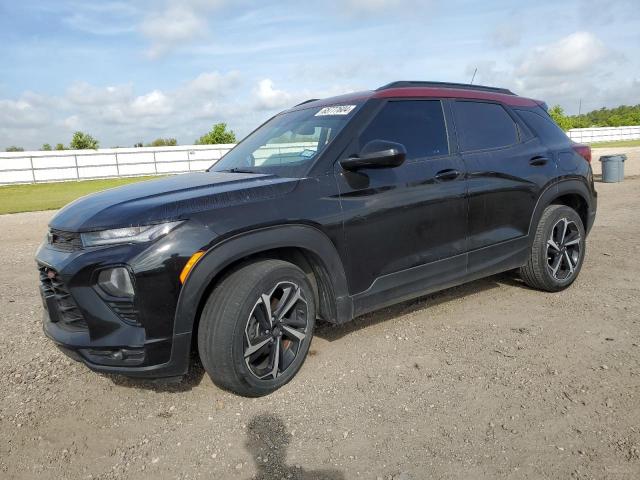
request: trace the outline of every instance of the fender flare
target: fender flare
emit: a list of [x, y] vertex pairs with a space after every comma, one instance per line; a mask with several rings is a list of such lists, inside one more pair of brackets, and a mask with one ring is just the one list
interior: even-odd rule
[[[589, 187], [582, 179], [564, 179], [549, 185], [539, 197], [529, 224], [528, 235], [532, 240], [539, 221], [546, 207], [559, 197], [570, 194], [577, 194], [585, 201], [589, 212], [593, 211], [594, 206]], [[589, 225], [585, 225], [585, 230], [588, 230]]]
[[297, 248], [314, 254], [321, 263], [330, 282], [335, 304], [336, 322], [341, 323], [352, 318], [353, 308], [351, 298], [348, 294], [347, 280], [342, 262], [335, 247], [329, 238], [320, 230], [312, 226], [300, 224], [288, 224], [258, 229], [232, 236], [212, 246], [198, 262], [187, 278], [179, 296], [175, 316], [174, 335], [192, 333], [200, 303], [210, 284], [220, 272], [233, 263], [251, 255], [278, 248]]

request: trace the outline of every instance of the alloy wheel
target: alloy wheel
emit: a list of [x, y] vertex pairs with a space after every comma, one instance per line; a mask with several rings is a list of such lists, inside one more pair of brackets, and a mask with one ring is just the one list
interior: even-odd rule
[[252, 375], [263, 380], [275, 379], [289, 368], [302, 350], [302, 344], [308, 333], [308, 306], [302, 290], [299, 285], [289, 281], [284, 281], [277, 284], [270, 292], [262, 294], [255, 304], [250, 314], [245, 327], [244, 350], [245, 363]]
[[582, 254], [582, 247], [580, 230], [575, 222], [566, 218], [562, 218], [554, 224], [546, 247], [547, 267], [554, 279], [561, 281], [569, 280], [575, 273]]

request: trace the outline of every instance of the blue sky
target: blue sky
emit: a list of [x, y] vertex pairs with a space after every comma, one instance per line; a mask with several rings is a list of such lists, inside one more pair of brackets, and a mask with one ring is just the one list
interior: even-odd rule
[[517, 93], [560, 104], [570, 113], [576, 113], [581, 98], [583, 111], [608, 106], [640, 103], [640, 11], [635, 0], [592, 0], [520, 2], [496, 0], [475, 1], [397, 0], [254, 1], [250, 0], [23, 1], [0, 0], [0, 149], [12, 144], [37, 149], [44, 143], [68, 143], [74, 130], [85, 130], [100, 140], [102, 146], [129, 146], [163, 136], [176, 137], [181, 144], [191, 143], [214, 123], [224, 120], [240, 137], [274, 113], [304, 99], [373, 88], [396, 79], [417, 79], [468, 82], [477, 66], [476, 82], [512, 88]]

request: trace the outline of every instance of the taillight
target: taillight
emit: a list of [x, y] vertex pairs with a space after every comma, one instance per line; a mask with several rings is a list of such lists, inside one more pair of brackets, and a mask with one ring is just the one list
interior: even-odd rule
[[591, 147], [587, 145], [575, 143], [572, 148], [589, 163], [591, 163], [592, 156], [591, 153]]

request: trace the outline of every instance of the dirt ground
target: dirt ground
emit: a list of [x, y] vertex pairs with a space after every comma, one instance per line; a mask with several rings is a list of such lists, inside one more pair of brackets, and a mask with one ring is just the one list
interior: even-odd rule
[[34, 255], [52, 212], [0, 216], [0, 475], [0, 479], [225, 478], [433, 479], [438, 478], [639, 479], [640, 470], [640, 178], [617, 184], [599, 184], [599, 212], [581, 275], [571, 289], [554, 295], [530, 290], [508, 275], [496, 276], [367, 315], [343, 327], [322, 326], [316, 333], [308, 360], [294, 381], [269, 397], [247, 400], [219, 390], [197, 366], [183, 384], [149, 383], [99, 375], [66, 358], [43, 336]]

